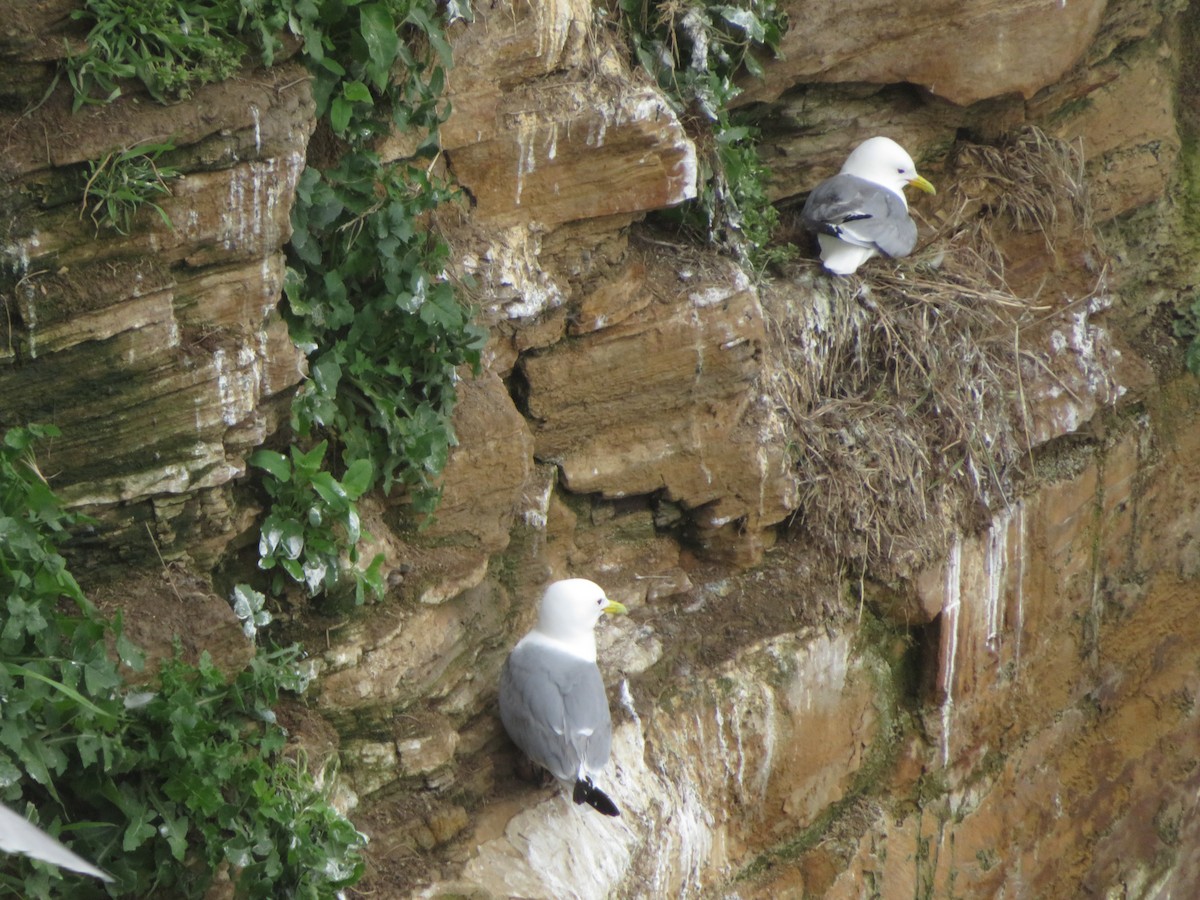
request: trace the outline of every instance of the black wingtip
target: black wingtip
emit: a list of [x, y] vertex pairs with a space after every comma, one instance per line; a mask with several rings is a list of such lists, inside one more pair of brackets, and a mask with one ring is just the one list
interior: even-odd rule
[[620, 812], [613, 800], [591, 782], [590, 778], [576, 780], [573, 792], [573, 799], [576, 804], [586, 803], [599, 812], [608, 816], [619, 816]]

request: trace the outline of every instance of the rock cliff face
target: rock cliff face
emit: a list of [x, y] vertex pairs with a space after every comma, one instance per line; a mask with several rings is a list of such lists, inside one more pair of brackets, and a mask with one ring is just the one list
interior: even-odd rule
[[[1048, 3], [970, 2], [786, 4], [793, 25], [782, 51], [738, 101], [762, 132], [773, 197], [785, 209], [835, 169], [859, 139], [885, 132], [907, 146], [946, 200], [915, 205], [923, 242], [911, 260], [871, 263], [854, 282], [832, 282], [809, 259], [758, 277], [728, 258], [656, 228], [645, 214], [697, 196], [696, 138], [646, 77], [632, 71], [603, 14], [584, 0], [494, 3], [455, 27], [443, 161], [471, 198], [469, 211], [439, 217], [461, 273], [473, 275], [491, 336], [481, 377], [463, 380], [438, 520], [419, 534], [403, 528], [386, 497], [365, 500], [362, 517], [390, 570], [388, 597], [337, 619], [301, 615], [293, 625], [318, 661], [310, 705], [334, 728], [297, 738], [341, 752], [340, 802], [372, 840], [365, 890], [380, 896], [548, 897], [1187, 896], [1200, 889], [1200, 841], [1195, 597], [1200, 583], [1200, 396], [1170, 339], [1169, 304], [1196, 281], [1193, 154], [1195, 13], [1167, 0]], [[72, 114], [63, 90], [26, 114], [21, 103], [46, 91], [72, 2], [1, 3], [0, 82], [8, 82], [0, 141], [4, 338], [0, 343], [0, 425], [51, 420], [64, 431], [43, 467], [66, 498], [98, 518], [97, 532], [76, 548], [105, 593], [166, 557], [205, 579], [254, 539], [255, 501], [242, 487], [246, 456], [279, 428], [304, 365], [277, 311], [293, 193], [315, 123], [304, 72], [289, 64], [200, 89], [190, 101], [166, 108], [134, 98]], [[519, 780], [493, 707], [497, 672], [550, 578], [590, 576], [633, 610], [599, 635], [617, 730], [606, 785], [624, 812], [610, 821]], [[169, 133], [186, 153], [162, 222], [148, 214], [125, 235], [99, 234], [79, 208], [84, 161]], [[1017, 408], [1008, 431], [984, 429], [978, 455], [954, 456], [955, 437], [913, 453], [968, 461], [928, 483], [886, 476], [877, 421], [903, 445], [912, 423], [964, 415], [912, 339], [988, 313], [940, 358], [963, 397], [997, 397], [977, 409]], [[909, 405], [898, 366], [854, 354], [883, 333], [929, 377]], [[840, 495], [853, 465], [867, 471], [857, 507]], [[852, 375], [872, 389], [849, 399], [835, 389]], [[982, 280], [950, 282], [971, 257]], [[386, 152], [403, 157], [412, 138], [397, 135]], [[906, 510], [888, 529], [882, 505]], [[811, 433], [842, 414], [820, 445]]]

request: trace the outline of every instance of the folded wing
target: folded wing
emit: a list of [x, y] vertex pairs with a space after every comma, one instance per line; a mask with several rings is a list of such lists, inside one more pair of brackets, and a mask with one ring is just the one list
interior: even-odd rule
[[890, 257], [906, 256], [915, 248], [918, 234], [916, 225], [909, 215], [907, 205], [901, 196], [879, 185], [853, 175], [838, 175], [824, 181], [813, 190], [802, 209], [801, 218], [806, 228], [819, 234], [829, 235], [851, 244], [876, 250]]
[[565, 653], [534, 644], [515, 647], [502, 672], [499, 695], [501, 719], [514, 742], [531, 758], [561, 780], [571, 782], [600, 770], [608, 760], [611, 748], [612, 728], [606, 692], [596, 664]]

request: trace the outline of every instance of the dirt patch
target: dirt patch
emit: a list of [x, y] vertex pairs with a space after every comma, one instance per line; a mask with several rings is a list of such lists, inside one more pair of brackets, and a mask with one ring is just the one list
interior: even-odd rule
[[195, 666], [204, 650], [209, 653], [215, 665], [228, 675], [242, 671], [254, 654], [254, 646], [245, 636], [229, 603], [214, 593], [207, 579], [174, 565], [166, 569], [134, 573], [93, 585], [84, 584], [89, 597], [105, 617], [121, 612], [125, 636], [146, 653], [146, 667], [135, 679], [149, 681], [155, 678], [163, 660], [174, 657], [176, 641], [183, 660]]
[[696, 587], [688, 593], [671, 596], [631, 614], [635, 620], [651, 625], [664, 646], [664, 656], [657, 665], [633, 683], [637, 692], [648, 695], [678, 680], [682, 672], [696, 678], [703, 671], [714, 669], [734, 657], [741, 648], [776, 635], [792, 633], [819, 626], [833, 628], [855, 614], [841, 594], [838, 567], [825, 555], [797, 534], [784, 534], [766, 554], [763, 563], [753, 570], [729, 578], [728, 569], [701, 562], [685, 553], [681, 562]]

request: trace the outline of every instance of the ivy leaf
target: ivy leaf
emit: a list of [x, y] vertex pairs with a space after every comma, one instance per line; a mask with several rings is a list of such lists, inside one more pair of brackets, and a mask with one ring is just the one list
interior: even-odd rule
[[321, 471], [321, 467], [329, 441], [323, 440], [306, 452], [294, 446], [290, 449], [298, 481], [302, 476], [306, 481], [311, 480], [312, 476]]
[[330, 125], [335, 134], [341, 136], [346, 133], [352, 113], [352, 104], [341, 95], [331, 100], [329, 116]]
[[135, 850], [159, 832], [152, 822], [157, 815], [150, 809], [143, 807], [131, 817], [124, 833], [122, 844], [122, 849], [127, 853]]
[[120, 662], [136, 672], [143, 671], [145, 663], [145, 655], [141, 648], [126, 637], [123, 631], [118, 631], [116, 638], [116, 648]]
[[185, 816], [171, 817], [163, 814], [159, 833], [166, 839], [173, 858], [183, 863], [188, 845], [187, 837], [189, 829], [189, 821]]
[[350, 498], [345, 489], [329, 472], [318, 472], [313, 476], [311, 484], [316, 493], [327, 503], [336, 509], [344, 509]]
[[374, 477], [374, 468], [370, 460], [365, 458], [361, 458], [354, 461], [347, 469], [341, 480], [342, 486], [347, 496], [352, 500], [356, 500], [369, 489]]
[[282, 554], [281, 562], [286, 566], [286, 561], [298, 559], [302, 554], [305, 543], [303, 528], [297, 521], [288, 521], [283, 524], [281, 536], [277, 550]]
[[8, 598], [7, 605], [9, 617], [0, 635], [6, 639], [19, 639], [28, 634], [37, 634], [48, 628], [48, 623], [42, 614], [39, 603], [27, 601], [19, 595], [14, 594]]
[[265, 470], [278, 481], [285, 483], [291, 481], [292, 471], [292, 463], [280, 453], [267, 449], [258, 449], [248, 459], [249, 464]]
[[397, 57], [400, 47], [400, 42], [395, 21], [386, 5], [382, 3], [371, 3], [360, 8], [360, 25], [362, 37], [367, 47], [368, 61], [367, 71], [378, 90], [384, 90], [390, 79], [391, 68]]
[[730, 6], [721, 6], [716, 10], [724, 21], [745, 33], [752, 40], [762, 44], [766, 39], [766, 32], [762, 21], [752, 11]]

